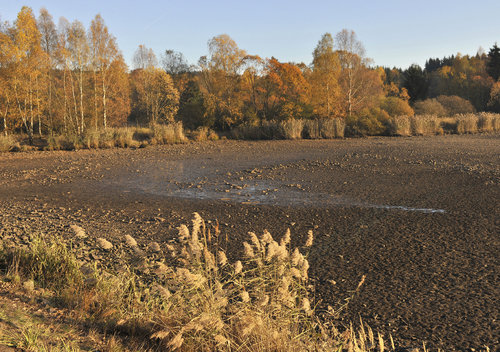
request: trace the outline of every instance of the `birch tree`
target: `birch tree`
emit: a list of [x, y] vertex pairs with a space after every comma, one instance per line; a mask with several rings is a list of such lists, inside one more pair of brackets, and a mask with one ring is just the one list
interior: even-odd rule
[[340, 70], [340, 63], [338, 55], [334, 50], [334, 46], [333, 39], [330, 33], [325, 33], [317, 45], [313, 53], [313, 58], [311, 79], [312, 93], [312, 102], [315, 107], [314, 109], [317, 116], [325, 118], [330, 118], [336, 115], [340, 115], [340, 106], [341, 92], [339, 84]]
[[108, 29], [100, 15], [96, 15], [94, 19], [92, 20], [90, 28], [92, 48], [92, 52], [94, 57], [93, 61], [95, 66], [100, 75], [101, 83], [102, 118], [104, 128], [107, 128], [107, 93], [110, 83], [108, 72], [113, 62], [120, 57], [120, 56], [116, 42], [116, 38], [110, 34]]
[[370, 105], [382, 92], [382, 82], [378, 74], [369, 68], [370, 60], [365, 57], [365, 50], [362, 44], [358, 39], [354, 31], [344, 29], [340, 32], [336, 34], [335, 41], [341, 69], [339, 80], [342, 92], [342, 105], [349, 117], [353, 114]]

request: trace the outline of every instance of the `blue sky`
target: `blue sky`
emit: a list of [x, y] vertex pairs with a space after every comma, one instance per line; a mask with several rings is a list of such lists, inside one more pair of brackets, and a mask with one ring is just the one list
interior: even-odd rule
[[322, 34], [326, 32], [334, 34], [345, 28], [354, 30], [366, 48], [367, 56], [373, 59], [376, 65], [406, 67], [413, 63], [424, 65], [426, 58], [447, 56], [459, 52], [463, 54], [475, 54], [481, 45], [486, 52], [496, 41], [500, 42], [500, 0], [465, 1], [461, 0], [408, 1], [404, 0], [372, 1], [348, 0], [341, 1], [293, 0], [251, 0], [247, 1], [205, 0], [164, 1], [141, 0], [132, 1], [100, 0], [75, 1], [67, 0], [24, 1], [12, 0], [0, 0], [0, 20], [13, 21], [23, 5], [30, 6], [38, 16], [39, 8], [44, 7], [52, 14], [57, 25], [59, 17], [63, 16], [72, 21], [76, 19], [88, 26], [93, 17], [98, 13], [102, 15], [111, 32], [115, 36], [127, 62], [131, 62], [132, 55], [139, 44], [144, 44], [154, 50], [158, 57], [166, 48], [182, 52], [191, 64], [195, 64], [200, 56], [207, 54], [207, 41], [215, 35], [227, 33], [248, 53], [268, 57], [274, 56], [281, 61], [311, 62], [311, 54]]

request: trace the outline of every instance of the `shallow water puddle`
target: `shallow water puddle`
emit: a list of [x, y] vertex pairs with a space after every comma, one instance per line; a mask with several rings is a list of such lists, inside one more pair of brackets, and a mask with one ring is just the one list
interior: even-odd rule
[[213, 180], [207, 181], [206, 179], [201, 182], [177, 182], [159, 177], [155, 177], [147, 180], [143, 179], [137, 180], [128, 180], [125, 187], [143, 193], [162, 195], [168, 197], [191, 199], [229, 201], [245, 204], [258, 204], [283, 206], [350, 207], [370, 208], [425, 213], [446, 213], [444, 209], [423, 208], [398, 205], [374, 204], [357, 200], [344, 196], [311, 192], [273, 181], [251, 181], [247, 184], [242, 182], [222, 182]]

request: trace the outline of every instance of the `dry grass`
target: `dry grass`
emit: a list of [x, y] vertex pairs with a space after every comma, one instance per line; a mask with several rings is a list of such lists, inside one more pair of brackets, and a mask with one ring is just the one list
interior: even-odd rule
[[20, 144], [19, 143], [15, 137], [11, 135], [5, 135], [1, 134], [0, 137], [0, 152], [6, 152], [11, 151], [15, 149], [19, 149], [20, 148]]
[[309, 232], [306, 243], [300, 248], [291, 248], [289, 230], [280, 240], [276, 240], [266, 231], [260, 236], [250, 232], [248, 241], [244, 243], [245, 258], [230, 264], [220, 245], [222, 236], [217, 232], [212, 233], [206, 229], [204, 221], [196, 213], [191, 228], [180, 226], [177, 245], [168, 245], [170, 265], [160, 263], [161, 273], [155, 280], [144, 280], [130, 270], [113, 274], [88, 266], [80, 267], [68, 246], [62, 240], [33, 237], [29, 247], [18, 249], [0, 249], [0, 267], [16, 282], [23, 282], [27, 279], [33, 280], [34, 286], [52, 290], [59, 303], [73, 310], [74, 314], [89, 326], [141, 338], [148, 344], [171, 350], [194, 351], [326, 351], [347, 349], [351, 346], [364, 346], [357, 351], [376, 350], [376, 343], [362, 340], [361, 333], [339, 333], [333, 325], [324, 324], [315, 316], [315, 304], [310, 294], [307, 253], [313, 242], [313, 233]]
[[[0, 247], [0, 272], [6, 272], [13, 282], [25, 282], [30, 279], [34, 288], [42, 287], [51, 291], [59, 304], [72, 310], [72, 315], [92, 329], [133, 338], [138, 347], [133, 350], [226, 351], [396, 351], [392, 336], [385, 337], [373, 331], [361, 321], [358, 328], [351, 327], [341, 333], [328, 318], [328, 313], [338, 318], [338, 313], [329, 311], [320, 321], [317, 317], [308, 276], [309, 265], [307, 254], [314, 241], [312, 230], [308, 233], [306, 242], [299, 248], [291, 248], [291, 235], [289, 229], [279, 241], [266, 231], [260, 236], [249, 232], [248, 241], [243, 243], [244, 258], [230, 264], [223, 249], [224, 239], [215, 227], [215, 233], [207, 229], [202, 218], [195, 212], [191, 229], [184, 225], [179, 228], [178, 241], [167, 244], [168, 253], [164, 260], [155, 264], [156, 277], [152, 280], [142, 277], [127, 269], [112, 274], [89, 265], [79, 266], [69, 246], [57, 238], [33, 237], [28, 247], [13, 249]], [[41, 339], [42, 333], [28, 324], [23, 330], [25, 334], [23, 345], [29, 349]], [[110, 339], [101, 350], [122, 351], [126, 349], [115, 339]], [[362, 286], [363, 278], [355, 292]]]
[[165, 125], [159, 124], [152, 126], [153, 136], [150, 143], [153, 144], [171, 144], [182, 143], [186, 142], [186, 139], [181, 121]]
[[215, 141], [219, 139], [219, 138], [218, 134], [214, 131], [208, 127], [202, 126], [191, 132], [191, 133], [190, 137], [195, 141], [208, 141], [206, 140]]
[[404, 136], [411, 136], [412, 134], [412, 126], [411, 117], [407, 116], [399, 116], [395, 117], [390, 118], [390, 129], [389, 134], [391, 135]]
[[288, 119], [290, 120], [283, 121], [279, 124], [281, 131], [283, 140], [284, 139], [301, 139], [302, 137], [302, 133], [304, 126], [304, 120], [296, 119]]
[[480, 132], [500, 132], [500, 114], [486, 113], [483, 112], [478, 114], [478, 128]]
[[441, 121], [439, 117], [434, 115], [416, 115], [410, 119], [412, 135], [440, 135], [444, 133], [443, 129], [441, 126]]
[[343, 138], [345, 129], [345, 119], [336, 118], [334, 119], [325, 119], [305, 120], [302, 134], [304, 138], [311, 139], [324, 139]]
[[407, 136], [414, 135], [433, 135], [446, 133], [451, 134], [495, 133], [500, 131], [500, 114], [484, 113], [474, 114], [461, 114], [450, 117], [439, 117], [435, 115], [416, 115], [412, 117], [401, 117], [391, 118], [390, 125], [390, 134], [395, 135]]
[[463, 114], [459, 115], [456, 115], [455, 120], [456, 118], [456, 129], [458, 134], [468, 134], [477, 133], [479, 132], [478, 125], [479, 116], [475, 114]]
[[264, 140], [281, 139], [300, 139], [304, 138], [311, 139], [325, 139], [344, 138], [345, 123], [343, 119], [318, 119], [314, 120], [296, 119], [290, 119], [285, 121], [264, 121], [257, 125], [245, 125], [239, 126], [231, 131], [232, 137], [236, 139]]
[[96, 130], [90, 130], [81, 135], [70, 134], [66, 135], [52, 136], [48, 136], [46, 150], [73, 150], [86, 149], [109, 148], [115, 147], [124, 148], [137, 148], [146, 146], [149, 144], [167, 144], [182, 143], [186, 141], [181, 122], [167, 125], [156, 125], [150, 128], [133, 128], [129, 127], [111, 128], [104, 130], [94, 131]]

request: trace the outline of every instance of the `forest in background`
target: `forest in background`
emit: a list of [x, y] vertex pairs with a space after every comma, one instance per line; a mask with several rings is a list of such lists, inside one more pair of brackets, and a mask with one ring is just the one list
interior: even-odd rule
[[313, 52], [311, 64], [282, 62], [273, 57], [265, 59], [248, 53], [225, 33], [208, 40], [208, 54], [201, 57], [196, 65], [189, 65], [181, 53], [168, 49], [158, 58], [152, 50], [141, 44], [135, 52], [131, 69], [127, 66], [114, 38], [100, 15], [96, 15], [87, 29], [80, 21], [69, 22], [62, 17], [56, 25], [47, 9], [41, 9], [37, 18], [30, 7], [23, 7], [14, 21], [0, 23], [0, 130], [1, 134], [26, 133], [31, 141], [34, 136], [65, 135], [83, 135], [89, 132], [120, 126], [152, 126], [180, 121], [187, 130], [207, 128], [222, 132], [246, 126], [262, 126], [269, 122], [304, 121], [342, 121], [347, 135], [384, 135], [389, 118], [419, 115], [449, 116], [483, 111], [500, 112], [500, 49], [495, 43], [487, 53], [480, 51], [474, 56], [456, 54], [449, 57], [429, 59], [423, 68], [415, 64], [406, 69], [373, 66], [355, 32], [344, 29], [334, 36], [327, 32], [322, 36]]

